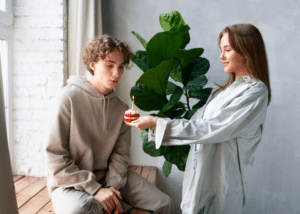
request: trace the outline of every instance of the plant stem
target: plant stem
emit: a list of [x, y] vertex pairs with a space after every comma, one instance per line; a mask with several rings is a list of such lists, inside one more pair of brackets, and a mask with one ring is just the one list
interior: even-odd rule
[[187, 91], [188, 90], [184, 90], [184, 94], [186, 97], [187, 103], [187, 107], [190, 111], [191, 109], [189, 103], [189, 97]]

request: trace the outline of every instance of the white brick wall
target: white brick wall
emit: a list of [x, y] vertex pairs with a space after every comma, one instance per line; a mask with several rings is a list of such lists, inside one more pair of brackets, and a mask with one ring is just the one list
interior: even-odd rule
[[14, 16], [15, 14], [14, 27], [13, 62], [13, 155], [13, 170], [14, 174], [23, 174], [33, 176], [46, 176], [45, 153], [45, 145], [46, 127], [50, 101], [55, 97], [62, 87], [66, 78], [66, 49], [67, 45], [66, 40], [66, 1], [62, 0], [40, 1], [42, 0], [14, 0]]

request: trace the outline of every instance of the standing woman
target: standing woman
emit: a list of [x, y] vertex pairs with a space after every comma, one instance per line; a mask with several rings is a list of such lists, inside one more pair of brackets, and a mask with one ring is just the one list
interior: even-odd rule
[[191, 145], [184, 176], [181, 209], [184, 214], [196, 214], [203, 208], [206, 213], [232, 213], [236, 214], [242, 213], [247, 197], [248, 192], [244, 185], [248, 165], [253, 165], [253, 156], [260, 142], [268, 105], [271, 99], [271, 91], [269, 79], [269, 71], [264, 42], [259, 30], [251, 24], [237, 24], [225, 28], [219, 35], [219, 44], [221, 51], [220, 58], [224, 66], [224, 70], [229, 76], [225, 83], [216, 87], [212, 92], [205, 106], [198, 110], [190, 120], [182, 119], [166, 119], [149, 116], [141, 117], [137, 120], [127, 124], [141, 130], [149, 128], [149, 141], [155, 140], [157, 149], [162, 145]]

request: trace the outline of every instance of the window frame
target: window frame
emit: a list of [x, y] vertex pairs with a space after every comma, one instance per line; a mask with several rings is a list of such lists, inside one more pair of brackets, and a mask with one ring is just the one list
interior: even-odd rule
[[[7, 128], [7, 137], [10, 154], [11, 160], [12, 160], [13, 149], [12, 146], [12, 140], [13, 120], [12, 116], [13, 112], [13, 105], [12, 107], [13, 101], [12, 83], [13, 75], [13, 41], [13, 16], [12, 9], [13, 1], [11, 0], [5, 0], [6, 2], [6, 12], [0, 11], [0, 39], [5, 40], [7, 43], [7, 69], [8, 67], [7, 74], [7, 80], [8, 78], [7, 87], [7, 93], [8, 91], [7, 98], [7, 122], [6, 120]], [[3, 62], [1, 62], [3, 68]], [[6, 96], [5, 94], [4, 97]]]
[[6, 10], [4, 11], [0, 10], [0, 22], [5, 25], [11, 26], [13, 23], [13, 13], [12, 8], [13, 4], [13, 0], [3, 0], [7, 3], [5, 3], [6, 7]]

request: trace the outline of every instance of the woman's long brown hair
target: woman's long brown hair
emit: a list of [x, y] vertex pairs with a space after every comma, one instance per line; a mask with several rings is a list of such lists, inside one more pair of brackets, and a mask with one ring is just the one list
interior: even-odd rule
[[[221, 39], [225, 33], [228, 33], [229, 38], [229, 42], [234, 51], [240, 54], [247, 56], [247, 66], [248, 72], [251, 76], [264, 82], [268, 89], [268, 105], [271, 100], [271, 90], [269, 76], [269, 70], [267, 57], [264, 42], [261, 34], [259, 30], [254, 26], [250, 24], [235, 24], [237, 25], [228, 26], [223, 29], [219, 35], [219, 39], [218, 41], [220, 46]], [[214, 96], [218, 91], [226, 89], [229, 86], [235, 81], [235, 73], [230, 73], [228, 78], [223, 84], [219, 85], [217, 84], [218, 88], [213, 92], [212, 96]]]

